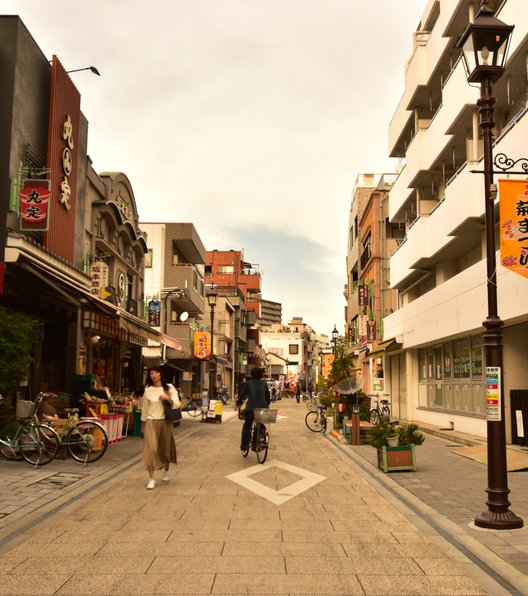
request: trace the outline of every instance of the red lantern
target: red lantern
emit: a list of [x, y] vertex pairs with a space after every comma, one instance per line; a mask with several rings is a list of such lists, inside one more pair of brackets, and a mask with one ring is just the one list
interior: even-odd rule
[[339, 403], [338, 405], [338, 409], [339, 413], [341, 413], [345, 411], [345, 404], [343, 403]]

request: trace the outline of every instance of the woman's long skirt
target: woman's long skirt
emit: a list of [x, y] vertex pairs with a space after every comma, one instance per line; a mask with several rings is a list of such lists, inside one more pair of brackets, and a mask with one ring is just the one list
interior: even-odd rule
[[173, 425], [172, 421], [162, 420], [147, 420], [144, 427], [144, 447], [143, 451], [142, 464], [146, 469], [150, 471], [168, 467], [170, 463], [177, 464], [177, 457], [175, 441], [172, 433]]

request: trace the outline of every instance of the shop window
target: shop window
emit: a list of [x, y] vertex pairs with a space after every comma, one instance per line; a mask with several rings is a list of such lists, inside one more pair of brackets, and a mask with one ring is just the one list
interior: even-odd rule
[[453, 374], [452, 367], [452, 361], [451, 344], [448, 342], [443, 344], [443, 375], [444, 379], [451, 379]]
[[454, 342], [454, 379], [466, 379], [470, 378], [470, 347], [468, 337]]
[[434, 375], [435, 366], [434, 365], [434, 351], [432, 347], [427, 348], [427, 379], [431, 380], [435, 378]]
[[427, 378], [427, 359], [426, 350], [424, 349], [420, 349], [419, 352], [419, 380], [424, 382]]
[[442, 349], [442, 345], [435, 346], [433, 351], [434, 359], [434, 372], [436, 380], [442, 380], [443, 376], [443, 366]]
[[481, 337], [473, 337], [471, 341], [471, 372], [473, 377], [482, 377], [483, 371], [483, 356], [482, 341]]

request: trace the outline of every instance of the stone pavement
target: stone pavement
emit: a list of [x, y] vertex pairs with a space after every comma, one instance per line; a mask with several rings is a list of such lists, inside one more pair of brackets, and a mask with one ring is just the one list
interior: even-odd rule
[[[525, 577], [501, 558], [500, 577], [489, 563], [495, 544], [484, 545], [481, 538], [490, 535], [481, 531], [476, 537], [466, 524], [474, 512], [460, 525], [421, 500], [411, 490], [443, 497], [441, 487], [433, 484], [449, 458], [449, 450], [437, 448], [440, 453], [436, 472], [430, 469], [425, 457], [429, 436], [418, 452], [418, 473], [381, 474], [368, 460], [376, 451], [370, 447], [353, 448], [331, 438], [309, 432], [304, 425], [305, 407], [289, 399], [276, 403], [280, 416], [276, 425], [272, 425], [269, 461], [260, 466], [252, 452], [245, 461], [238, 450], [241, 424], [230, 412], [221, 424], [204, 424], [185, 418], [176, 432], [178, 463], [171, 481], [147, 492], [145, 471], [139, 468], [141, 440], [128, 437], [104, 458], [98, 471], [64, 460], [34, 471], [26, 464], [1, 463], [2, 486], [10, 482], [12, 492], [29, 490], [28, 499], [34, 498], [36, 482], [75, 466], [73, 473], [87, 475], [53, 492], [42, 494], [26, 512], [0, 529], [0, 594], [454, 594], [489, 594], [528, 593], [521, 584]], [[401, 485], [403, 475], [419, 485], [409, 490]], [[481, 464], [450, 455], [474, 467]], [[456, 486], [463, 486], [464, 475], [456, 478]], [[526, 536], [526, 530], [519, 530], [517, 536]], [[441, 481], [453, 483], [446, 474]]]

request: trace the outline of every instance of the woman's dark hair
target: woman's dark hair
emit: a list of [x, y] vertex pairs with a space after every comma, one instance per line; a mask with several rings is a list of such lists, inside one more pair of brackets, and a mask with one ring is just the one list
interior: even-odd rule
[[253, 367], [250, 372], [252, 378], [255, 379], [261, 379], [264, 373], [264, 369], [262, 368], [257, 367]]
[[152, 366], [147, 370], [145, 384], [146, 387], [153, 386], [153, 383], [150, 377], [151, 371], [155, 371], [160, 373], [160, 380], [163, 388], [165, 392], [168, 392], [169, 390], [168, 384], [165, 378], [164, 372], [162, 366]]

